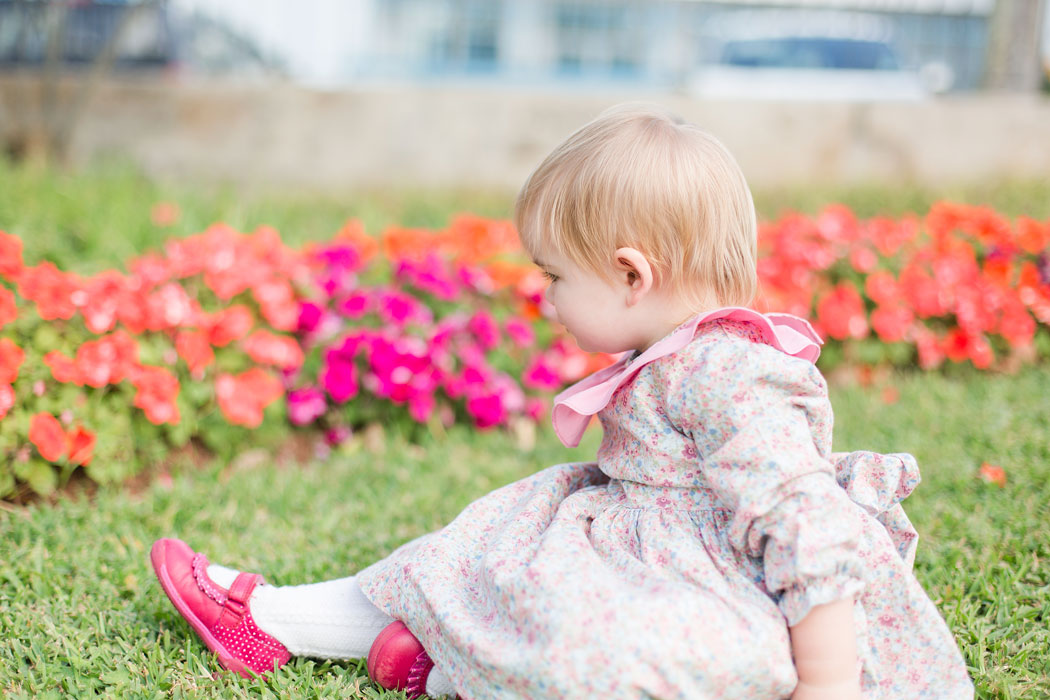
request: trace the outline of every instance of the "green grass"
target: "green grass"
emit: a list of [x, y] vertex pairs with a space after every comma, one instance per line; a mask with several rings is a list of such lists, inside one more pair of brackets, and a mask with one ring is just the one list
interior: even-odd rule
[[[97, 494], [65, 497], [56, 503], [0, 512], [0, 691], [11, 698], [108, 696], [115, 697], [400, 697], [370, 687], [360, 663], [326, 663], [298, 658], [267, 683], [216, 673], [217, 664], [163, 596], [147, 564], [150, 542], [161, 535], [183, 537], [216, 561], [264, 573], [275, 584], [295, 584], [351, 574], [411, 538], [441, 526], [470, 501], [497, 486], [559, 461], [589, 459], [597, 445], [594, 431], [577, 450], [563, 449], [545, 429], [533, 450], [517, 449], [504, 434], [455, 430], [446, 438], [413, 445], [389, 435], [383, 452], [368, 451], [358, 439], [344, 452], [301, 466], [275, 464], [267, 455], [247, 451], [236, 466], [174, 467], [171, 483], [163, 478], [137, 494], [109, 488]], [[897, 376], [900, 402], [884, 405], [878, 388], [841, 387], [832, 392], [837, 415], [836, 448], [912, 452], [920, 459], [924, 482], [905, 504], [921, 535], [916, 574], [952, 628], [983, 698], [1050, 697], [1050, 520], [1050, 429], [1046, 423], [1049, 368], [1030, 368], [1015, 376]], [[1009, 478], [1003, 490], [974, 476], [983, 460], [1003, 465]]]
[[[511, 214], [513, 197], [507, 193], [455, 190], [354, 191], [343, 194], [293, 191], [243, 191], [231, 186], [155, 182], [126, 166], [110, 164], [85, 172], [63, 173], [14, 167], [0, 158], [0, 229], [21, 237], [25, 245], [24, 256], [29, 265], [47, 259], [64, 269], [91, 274], [107, 267], [123, 265], [129, 258], [160, 246], [166, 238], [198, 233], [214, 222], [225, 222], [245, 232], [263, 225], [275, 227], [288, 245], [331, 238], [348, 219], [359, 218], [369, 233], [378, 234], [389, 225], [442, 228], [458, 211], [507, 219]], [[150, 221], [151, 207], [158, 202], [177, 202], [181, 215], [174, 225], [161, 228]]]

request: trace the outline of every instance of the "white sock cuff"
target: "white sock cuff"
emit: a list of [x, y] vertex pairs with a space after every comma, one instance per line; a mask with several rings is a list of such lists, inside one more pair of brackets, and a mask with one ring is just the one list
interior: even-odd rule
[[446, 676], [435, 666], [431, 670], [428, 676], [425, 690], [427, 695], [431, 698], [451, 697], [456, 694], [456, 690]]
[[206, 570], [207, 576], [215, 583], [223, 588], [229, 589], [240, 572], [217, 564], [209, 564]]

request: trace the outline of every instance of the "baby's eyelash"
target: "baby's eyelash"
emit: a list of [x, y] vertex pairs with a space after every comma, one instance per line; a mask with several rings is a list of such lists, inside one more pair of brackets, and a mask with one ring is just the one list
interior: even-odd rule
[[542, 274], [551, 282], [558, 280], [558, 276], [548, 271], [544, 270], [543, 269]]

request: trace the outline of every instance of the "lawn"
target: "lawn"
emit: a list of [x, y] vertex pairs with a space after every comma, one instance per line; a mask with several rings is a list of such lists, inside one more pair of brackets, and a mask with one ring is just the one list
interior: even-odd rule
[[[586, 459], [595, 453], [597, 434], [592, 431], [580, 449], [565, 449], [544, 429], [532, 449], [520, 448], [502, 434], [456, 430], [443, 440], [410, 445], [394, 434], [381, 441], [358, 439], [325, 460], [299, 465], [278, 463], [248, 446], [234, 465], [177, 463], [145, 489], [134, 493], [115, 489], [64, 498], [54, 504], [0, 511], [0, 689], [11, 698], [84, 697], [98, 693], [113, 697], [400, 697], [369, 686], [362, 665], [296, 660], [267, 683], [216, 673], [218, 666], [160, 592], [148, 563], [148, 547], [157, 536], [180, 536], [217, 561], [263, 573], [278, 585], [307, 582], [351, 574], [408, 539], [443, 525], [471, 500], [493, 488], [558, 461]], [[923, 483], [905, 504], [921, 535], [916, 573], [947, 620], [963, 650], [982, 698], [1033, 698], [1050, 696], [1050, 568], [1050, 432], [1045, 421], [1050, 369], [1038, 367], [1012, 376], [905, 375], [892, 379], [901, 396], [893, 406], [883, 402], [881, 388], [839, 387], [833, 391], [837, 448], [914, 452], [922, 465]], [[1004, 489], [975, 478], [984, 460], [1003, 465], [1008, 478]]]
[[[416, 536], [443, 525], [474, 497], [553, 463], [593, 457], [599, 435], [592, 431], [579, 449], [564, 449], [544, 427], [534, 443], [458, 428], [443, 437], [412, 444], [394, 432], [357, 437], [326, 458], [293, 464], [246, 444], [232, 463], [199, 463], [188, 454], [155, 467], [152, 480], [133, 488], [78, 491], [26, 508], [0, 505], [0, 693], [12, 698], [113, 697], [402, 697], [370, 686], [361, 663], [326, 663], [298, 658], [266, 682], [217, 673], [218, 666], [163, 596], [148, 564], [148, 547], [157, 536], [180, 536], [218, 562], [264, 573], [272, 583], [292, 584], [348, 575]], [[942, 373], [891, 375], [867, 387], [840, 381], [833, 386], [837, 448], [913, 452], [920, 461], [924, 481], [905, 505], [921, 535], [916, 574], [947, 620], [969, 664], [981, 698], [1050, 698], [1050, 415], [1050, 366], [1002, 376], [952, 368]], [[242, 227], [273, 223], [292, 242], [329, 236], [347, 216], [360, 216], [372, 232], [387, 224], [439, 226], [457, 209], [506, 217], [510, 199], [506, 193], [363, 193], [351, 197], [233, 192], [154, 183], [120, 167], [77, 176], [23, 172], [0, 163], [0, 227], [23, 237], [29, 262], [45, 257], [87, 273], [118, 263], [174, 234], [191, 233], [220, 218]], [[760, 194], [758, 202], [767, 217], [791, 205], [810, 212], [824, 202], [842, 199], [861, 215], [917, 209], [947, 192], [861, 188], [851, 191]], [[1050, 183], [1012, 184], [960, 190], [960, 198], [992, 204], [1005, 213], [1049, 217]], [[182, 212], [179, 222], [163, 229], [150, 222], [149, 208], [156, 201], [178, 201]], [[1003, 488], [976, 477], [983, 462], [1001, 465], [1008, 477]], [[884, 389], [891, 386], [900, 394], [892, 404]]]

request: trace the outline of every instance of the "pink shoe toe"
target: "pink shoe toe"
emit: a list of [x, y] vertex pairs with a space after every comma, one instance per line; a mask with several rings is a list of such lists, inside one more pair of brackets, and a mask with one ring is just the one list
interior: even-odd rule
[[426, 682], [433, 665], [432, 660], [417, 639], [401, 621], [395, 621], [386, 627], [378, 636], [371, 646], [366, 662], [369, 675], [375, 683], [386, 689], [395, 690], [404, 690], [409, 699], [425, 696]]

